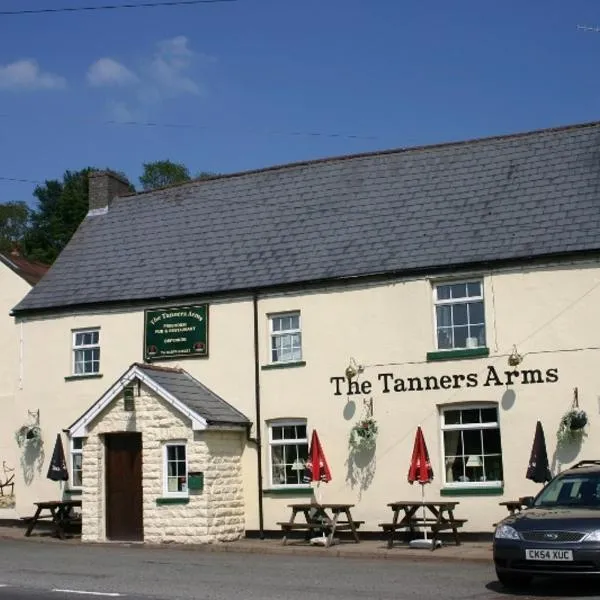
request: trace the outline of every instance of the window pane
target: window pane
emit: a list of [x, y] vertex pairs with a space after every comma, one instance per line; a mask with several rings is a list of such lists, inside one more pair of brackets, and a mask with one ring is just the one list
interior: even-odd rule
[[297, 425], [296, 428], [297, 434], [297, 438], [301, 439], [305, 439], [307, 438], [306, 425]]
[[462, 455], [463, 453], [461, 432], [457, 430], [452, 431], [444, 431], [444, 448], [445, 456], [453, 456]]
[[489, 454], [501, 454], [501, 448], [500, 433], [499, 429], [486, 429], [482, 431], [483, 443], [483, 447], [484, 453]]
[[467, 285], [467, 295], [471, 297], [476, 296], [480, 296], [481, 294], [481, 282], [468, 282]]
[[468, 334], [468, 327], [464, 326], [460, 327], [455, 327], [453, 330], [454, 337], [454, 341], [453, 348], [466, 348], [466, 341]]
[[440, 306], [436, 306], [436, 312], [437, 324], [438, 328], [443, 327], [448, 327], [452, 325], [452, 305], [442, 305]]
[[482, 455], [481, 430], [463, 430], [464, 449], [465, 455]]
[[73, 438], [72, 442], [72, 446], [74, 450], [81, 450], [83, 446], [83, 438]]
[[296, 433], [295, 426], [291, 425], [293, 426], [285, 426], [283, 429], [283, 435], [284, 439], [292, 439], [290, 440], [296, 439]]
[[462, 423], [480, 423], [480, 416], [479, 409], [466, 409], [462, 411]]
[[299, 329], [299, 315], [295, 315], [290, 317], [290, 329]]
[[481, 410], [482, 422], [487, 423], [493, 423], [498, 421], [497, 412], [497, 408], [485, 408]]
[[273, 317], [272, 320], [272, 331], [280, 331], [281, 329], [281, 321], [279, 317]]
[[452, 284], [450, 287], [451, 299], [463, 298], [466, 296], [466, 283], [461, 283], [457, 284]]
[[452, 321], [454, 325], [465, 325], [468, 323], [467, 306], [466, 304], [456, 304], [452, 306]]
[[470, 326], [469, 331], [469, 337], [472, 337], [476, 339], [479, 346], [485, 346], [486, 342], [485, 335], [485, 325], [477, 325], [475, 326]]
[[483, 300], [478, 302], [472, 302], [467, 304], [469, 313], [469, 323], [474, 324], [480, 324], [484, 323], [484, 309]]
[[452, 342], [452, 328], [438, 328], [438, 349], [450, 349], [453, 347]]
[[502, 461], [501, 456], [485, 456], [485, 477], [486, 481], [503, 481], [503, 474]]
[[445, 424], [460, 424], [460, 410], [444, 410], [444, 420]]
[[273, 426], [272, 429], [272, 439], [275, 440], [279, 440], [283, 439], [283, 428], [279, 426]]
[[464, 461], [462, 457], [458, 456], [454, 457], [448, 457], [445, 462], [446, 466], [446, 481], [450, 483], [455, 482], [464, 481], [466, 480], [464, 472]]
[[445, 300], [450, 298], [450, 286], [446, 285], [440, 285], [436, 287], [437, 297], [438, 300]]

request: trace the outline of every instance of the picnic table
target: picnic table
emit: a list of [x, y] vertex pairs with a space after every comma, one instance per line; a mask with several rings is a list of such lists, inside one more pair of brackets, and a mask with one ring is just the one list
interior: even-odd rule
[[[416, 537], [416, 527], [427, 528], [431, 531], [432, 550], [436, 549], [439, 533], [443, 531], [452, 530], [456, 546], [461, 544], [458, 532], [458, 528], [462, 527], [467, 521], [466, 519], [458, 519], [454, 517], [454, 509], [460, 502], [434, 501], [396, 501], [388, 504], [393, 513], [392, 523], [380, 523], [379, 525], [388, 536], [388, 549], [393, 546], [395, 535], [398, 530], [409, 530], [411, 537]], [[423, 509], [427, 515], [423, 518]]]
[[[44, 501], [34, 503], [37, 507], [34, 516], [27, 519], [28, 525], [25, 536], [29, 537], [36, 526], [41, 520], [51, 519], [52, 523], [53, 534], [61, 539], [65, 539], [65, 530], [67, 526], [81, 523], [80, 517], [76, 516], [73, 509], [82, 506], [82, 500], [76, 500]], [[45, 512], [49, 514], [42, 514]]]
[[[360, 542], [357, 530], [364, 521], [355, 521], [351, 514], [351, 509], [355, 504], [326, 503], [302, 503], [288, 505], [292, 511], [290, 521], [277, 523], [284, 532], [282, 543], [286, 544], [288, 534], [294, 530], [305, 531], [305, 540], [309, 540], [312, 534], [317, 534], [321, 531], [326, 537], [326, 546], [331, 546], [336, 532], [343, 531], [350, 531], [356, 543]], [[303, 520], [296, 521], [296, 516], [304, 516]]]

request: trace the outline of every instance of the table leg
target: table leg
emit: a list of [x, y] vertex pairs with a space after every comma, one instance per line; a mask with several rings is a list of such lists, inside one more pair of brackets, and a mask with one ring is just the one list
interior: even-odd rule
[[[292, 514], [289, 522], [290, 524], [294, 523], [297, 512], [296, 509], [292, 509]], [[282, 545], [286, 545], [287, 539], [287, 534], [288, 530], [284, 529], [282, 541]]]
[[454, 536], [455, 542], [457, 546], [461, 545], [460, 539], [459, 537], [458, 530], [454, 522], [453, 510], [449, 508], [448, 512], [448, 516], [452, 529]]
[[30, 536], [32, 531], [37, 523], [37, 521], [40, 515], [42, 509], [41, 507], [37, 507], [37, 509], [29, 524], [24, 536], [28, 537]]
[[327, 547], [331, 546], [333, 542], [335, 532], [337, 523], [339, 517], [340, 511], [336, 510], [334, 511], [333, 512], [333, 518], [331, 519], [330, 532], [327, 542]]
[[357, 529], [352, 518], [350, 509], [346, 509], [345, 512], [346, 517], [350, 525], [350, 528], [353, 536], [356, 543], [360, 542]]

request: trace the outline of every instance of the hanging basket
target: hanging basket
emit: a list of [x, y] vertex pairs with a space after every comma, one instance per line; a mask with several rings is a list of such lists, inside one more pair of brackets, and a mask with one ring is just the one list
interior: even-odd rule
[[374, 448], [376, 444], [376, 440], [378, 431], [378, 427], [376, 422], [372, 417], [368, 417], [361, 420], [353, 426], [350, 433], [349, 442], [350, 447], [355, 450], [370, 449]]
[[573, 409], [564, 414], [560, 422], [557, 437], [559, 441], [563, 443], [576, 440], [585, 435], [584, 429], [588, 423], [588, 418], [586, 412], [580, 409]]
[[41, 442], [41, 430], [39, 426], [35, 425], [28, 426], [26, 425], [21, 427], [16, 431], [15, 435], [15, 439], [19, 447], [30, 445], [35, 446], [39, 445]]

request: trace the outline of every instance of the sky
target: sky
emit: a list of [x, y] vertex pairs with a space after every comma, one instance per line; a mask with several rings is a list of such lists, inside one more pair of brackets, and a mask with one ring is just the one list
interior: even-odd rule
[[[184, 163], [194, 175], [202, 171], [227, 173], [324, 157], [453, 141], [600, 120], [600, 33], [577, 28], [600, 26], [600, 4], [595, 0], [453, 0], [240, 0], [204, 5], [0, 16], [0, 203], [23, 200], [35, 207], [35, 183], [62, 177], [63, 172], [89, 166], [123, 171], [138, 188], [143, 162], [167, 159]], [[154, 0], [0, 0], [0, 11], [147, 2]]]

